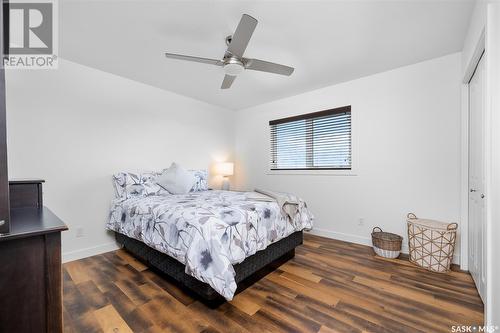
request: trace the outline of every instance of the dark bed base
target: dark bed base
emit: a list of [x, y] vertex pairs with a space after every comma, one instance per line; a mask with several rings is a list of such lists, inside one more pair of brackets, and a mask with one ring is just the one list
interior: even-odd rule
[[[216, 306], [224, 302], [224, 298], [208, 285], [185, 273], [185, 266], [175, 259], [150, 247], [139, 241], [128, 237], [119, 233], [115, 233], [116, 240], [120, 244], [128, 251], [144, 263], [167, 275], [181, 285], [197, 295], [208, 305], [212, 307]], [[235, 279], [238, 286], [237, 293], [243, 290], [285, 262], [294, 257], [296, 247], [302, 244], [303, 240], [303, 232], [299, 231], [294, 233], [283, 239], [268, 246], [265, 250], [259, 251], [255, 254], [247, 258], [241, 263], [234, 266], [236, 274]]]

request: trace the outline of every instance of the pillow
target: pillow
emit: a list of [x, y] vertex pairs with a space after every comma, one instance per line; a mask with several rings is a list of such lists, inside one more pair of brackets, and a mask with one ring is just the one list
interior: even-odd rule
[[190, 192], [195, 192], [204, 191], [208, 190], [208, 174], [207, 170], [187, 170], [194, 175], [195, 179], [195, 183], [191, 189]]
[[134, 197], [166, 194], [166, 191], [156, 184], [155, 180], [159, 173], [151, 172], [135, 173], [121, 172], [113, 175], [113, 181], [116, 198], [127, 199]]
[[[195, 178], [195, 182], [193, 186], [190, 191], [191, 192], [207, 191], [208, 189], [208, 174], [207, 170], [201, 169], [199, 170], [188, 170]], [[165, 169], [161, 172], [163, 172], [169, 169]]]
[[173, 194], [184, 194], [189, 193], [195, 184], [196, 180], [195, 176], [189, 171], [184, 169], [174, 162], [170, 167], [162, 172], [163, 173], [156, 178], [156, 183], [164, 189]]

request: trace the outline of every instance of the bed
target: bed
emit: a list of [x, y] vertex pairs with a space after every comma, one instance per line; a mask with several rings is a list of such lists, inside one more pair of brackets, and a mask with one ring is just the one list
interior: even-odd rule
[[174, 195], [156, 192], [145, 195], [118, 198], [113, 201], [107, 229], [114, 231], [117, 240], [124, 248], [149, 265], [163, 272], [207, 301], [216, 301], [222, 297], [227, 300], [231, 300], [235, 294], [239, 285], [243, 286], [254, 277], [256, 273], [272, 263], [276, 264], [293, 257], [295, 247], [302, 243], [302, 230], [312, 228], [313, 216], [303, 201], [299, 200], [297, 214], [292, 218], [288, 217], [275, 201], [267, 202], [252, 199], [251, 192], [238, 192], [215, 190], [206, 190]]

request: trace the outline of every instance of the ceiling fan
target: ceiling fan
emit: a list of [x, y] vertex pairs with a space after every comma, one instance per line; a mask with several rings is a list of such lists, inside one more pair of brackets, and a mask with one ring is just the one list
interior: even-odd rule
[[209, 64], [224, 67], [225, 75], [220, 89], [226, 89], [230, 88], [237, 75], [246, 70], [254, 70], [289, 76], [293, 73], [294, 68], [287, 66], [257, 59], [244, 58], [243, 55], [258, 22], [257, 20], [249, 15], [243, 14], [234, 34], [226, 37], [227, 49], [222, 60], [213, 59], [190, 56], [171, 53], [164, 53], [167, 58], [197, 62]]

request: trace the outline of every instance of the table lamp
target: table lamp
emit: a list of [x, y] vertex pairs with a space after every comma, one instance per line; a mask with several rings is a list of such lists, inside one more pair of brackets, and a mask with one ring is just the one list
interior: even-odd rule
[[216, 173], [219, 175], [223, 176], [222, 189], [223, 190], [229, 190], [230, 186], [228, 176], [232, 176], [234, 173], [234, 163], [230, 162], [224, 162], [216, 164]]

